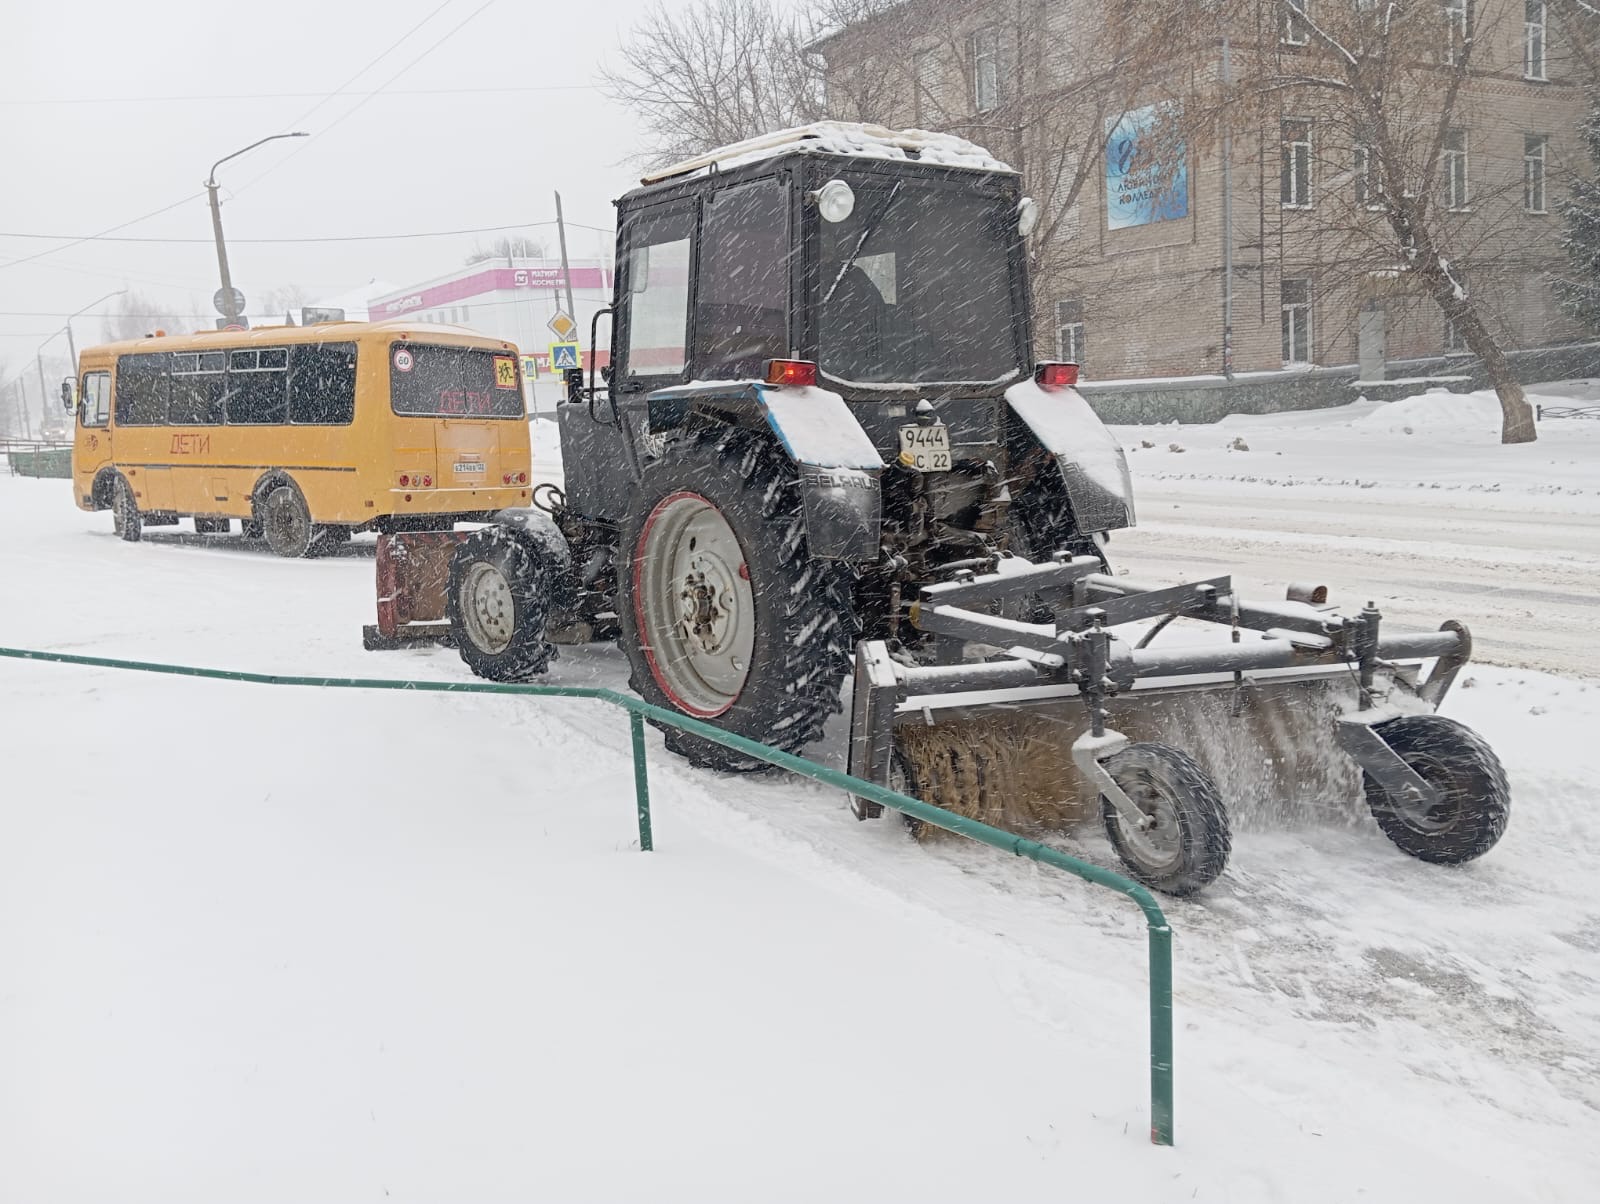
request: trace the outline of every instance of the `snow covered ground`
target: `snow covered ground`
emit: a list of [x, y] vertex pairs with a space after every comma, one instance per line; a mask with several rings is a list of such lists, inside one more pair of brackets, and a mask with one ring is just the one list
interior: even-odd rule
[[[1516, 798], [1508, 836], [1483, 861], [1452, 871], [1411, 862], [1365, 821], [1241, 825], [1229, 873], [1198, 901], [1168, 903], [1177, 956], [1177, 1149], [1148, 1145], [1143, 925], [1127, 900], [983, 848], [911, 842], [894, 821], [857, 825], [834, 792], [779, 778], [712, 777], [677, 765], [650, 735], [658, 852], [636, 852], [625, 721], [588, 703], [267, 688], [0, 662], [0, 1201], [469, 1199], [678, 1200], [1566, 1201], [1591, 1198], [1600, 1162], [1600, 908], [1596, 901], [1599, 686], [1579, 659], [1593, 626], [1600, 424], [1545, 425], [1539, 445], [1504, 450], [1468, 432], [1418, 438], [1422, 401], [1118, 434], [1133, 447], [1143, 524], [1113, 542], [1114, 559], [1147, 576], [1167, 568], [1160, 545], [1233, 564], [1236, 543], [1266, 587], [1316, 566], [1345, 599], [1367, 588], [1390, 614], [1425, 624], [1465, 616], [1483, 648], [1506, 663], [1567, 665], [1569, 677], [1512, 667], [1472, 667], [1445, 710], [1482, 731], [1505, 759]], [[139, 546], [115, 540], [108, 517], [74, 511], [64, 483], [0, 477], [0, 615], [6, 644], [264, 670], [453, 679], [467, 676], [452, 652], [362, 653], [373, 601], [370, 543], [329, 560], [287, 563], [224, 538], [153, 529]], [[1569, 598], [1576, 652], [1542, 621], [1515, 635], [1533, 653], [1500, 656], [1501, 619], [1385, 592], [1432, 556], [1461, 572], [1520, 553], [1523, 585]], [[559, 680], [621, 684], [619, 655], [564, 649]], [[1104, 839], [1085, 830], [1062, 846], [1109, 865]]]
[[[1327, 583], [1333, 599], [1355, 608], [1372, 597], [1389, 618], [1427, 629], [1450, 617], [1470, 626], [1481, 661], [1600, 678], [1600, 642], [1592, 638], [1600, 600], [1600, 420], [1546, 419], [1534, 444], [1507, 448], [1498, 444], [1499, 406], [1491, 392], [1454, 395], [1439, 391], [1388, 404], [1364, 401], [1334, 410], [1230, 418], [1210, 426], [1117, 427], [1136, 477], [1139, 525], [1113, 538], [1113, 561], [1142, 577], [1179, 580], [1231, 571], [1244, 592], [1279, 597], [1287, 581]], [[1533, 402], [1600, 401], [1600, 380], [1530, 386]]]

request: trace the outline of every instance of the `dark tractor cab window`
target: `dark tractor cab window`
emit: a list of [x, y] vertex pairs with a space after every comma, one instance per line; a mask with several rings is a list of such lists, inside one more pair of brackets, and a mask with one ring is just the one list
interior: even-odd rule
[[785, 357], [789, 350], [789, 279], [790, 253], [788, 188], [775, 177], [732, 187], [712, 194], [705, 204], [696, 302], [694, 372], [697, 377], [728, 379], [761, 375], [766, 360]]
[[623, 378], [681, 378], [688, 361], [689, 306], [695, 210], [687, 206], [663, 212], [650, 210], [639, 212], [628, 223], [620, 287], [627, 290]]
[[838, 380], [873, 383], [998, 382], [1026, 369], [1018, 335], [1019, 292], [1012, 262], [1017, 257], [1015, 197], [950, 184], [843, 172], [857, 195], [852, 213], [841, 222], [820, 221], [820, 268], [815, 286], [821, 369]]

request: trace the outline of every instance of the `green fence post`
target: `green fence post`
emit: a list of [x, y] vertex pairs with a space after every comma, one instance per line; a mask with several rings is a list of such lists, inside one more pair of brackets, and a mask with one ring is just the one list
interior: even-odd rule
[[1169, 926], [1150, 924], [1149, 929], [1150, 1056], [1151, 1066], [1151, 1139], [1154, 1144], [1170, 1146], [1174, 1143], [1172, 988], [1171, 930]]
[[639, 712], [630, 710], [629, 714], [632, 740], [632, 753], [635, 778], [639, 840], [641, 851], [652, 851], [653, 846], [643, 718]]

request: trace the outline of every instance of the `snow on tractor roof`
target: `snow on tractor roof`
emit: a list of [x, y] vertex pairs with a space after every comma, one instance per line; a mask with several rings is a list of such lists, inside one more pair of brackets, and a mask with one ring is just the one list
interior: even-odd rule
[[646, 186], [674, 178], [722, 171], [790, 153], [815, 153], [866, 158], [905, 160], [979, 171], [1014, 173], [1014, 168], [992, 157], [986, 149], [956, 136], [915, 129], [893, 130], [879, 125], [829, 121], [809, 124], [767, 134], [717, 149], [645, 175], [640, 182]]

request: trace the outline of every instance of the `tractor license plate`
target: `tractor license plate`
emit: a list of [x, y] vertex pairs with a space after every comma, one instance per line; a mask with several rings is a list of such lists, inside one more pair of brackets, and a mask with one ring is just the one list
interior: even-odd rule
[[468, 462], [464, 461], [455, 463], [454, 468], [455, 473], [460, 474], [473, 474], [482, 473], [486, 470], [484, 464], [480, 462]]
[[903, 426], [899, 429], [900, 453], [900, 464], [919, 472], [939, 472], [950, 471], [952, 464], [948, 429], [944, 424]]

